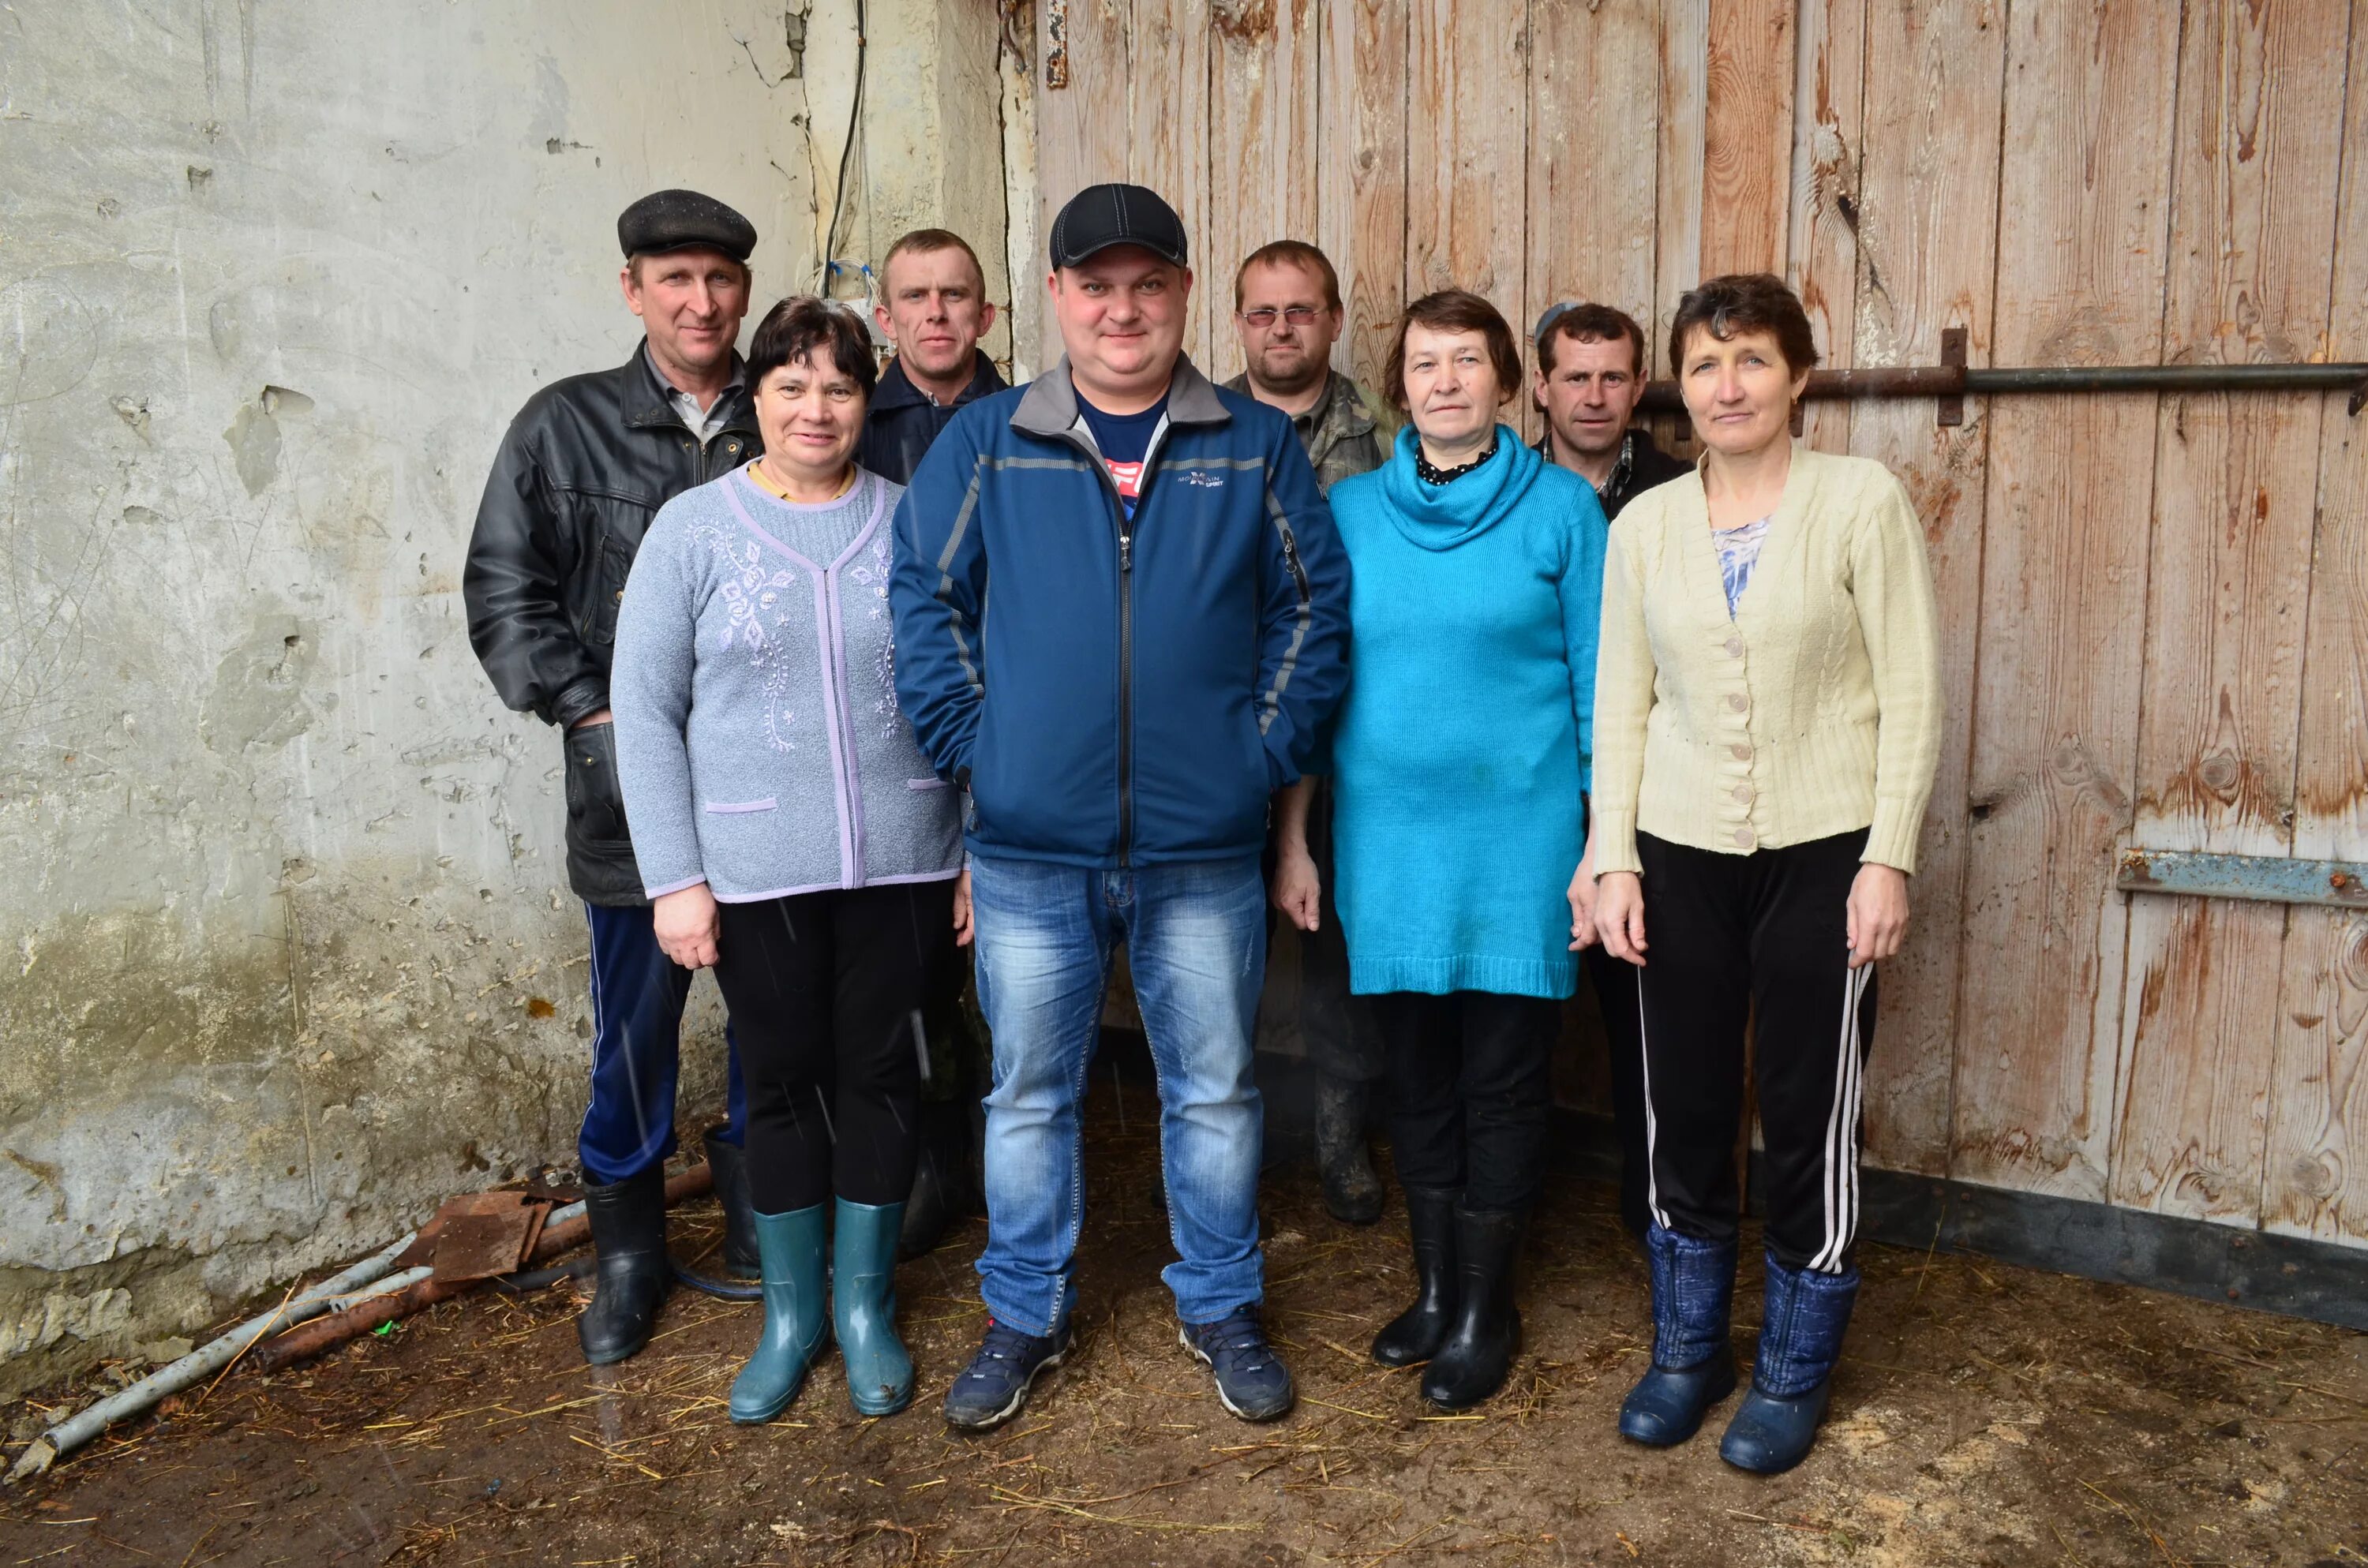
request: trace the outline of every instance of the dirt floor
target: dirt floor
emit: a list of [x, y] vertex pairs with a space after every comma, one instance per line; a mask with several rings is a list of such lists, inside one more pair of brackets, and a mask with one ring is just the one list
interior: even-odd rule
[[[900, 1275], [904, 1318], [922, 1381], [914, 1409], [884, 1421], [853, 1416], [836, 1361], [825, 1362], [783, 1420], [762, 1429], [730, 1426], [723, 1399], [757, 1325], [757, 1308], [677, 1292], [645, 1354], [599, 1373], [580, 1364], [565, 1287], [526, 1301], [470, 1297], [310, 1367], [267, 1379], [239, 1371], [0, 1499], [0, 1563], [549, 1564], [635, 1568], [721, 1564], [1439, 1562], [1738, 1564], [2368, 1564], [2368, 1335], [1967, 1259], [1874, 1247], [1824, 1440], [1804, 1468], [1770, 1482], [1731, 1471], [1715, 1455], [1718, 1423], [1676, 1451], [1644, 1451], [1614, 1436], [1615, 1409], [1647, 1353], [1645, 1280], [1598, 1186], [1558, 1182], [1530, 1247], [1525, 1346], [1511, 1387], [1480, 1413], [1442, 1417], [1419, 1401], [1414, 1375], [1372, 1365], [1362, 1348], [1406, 1291], [1402, 1211], [1361, 1232], [1330, 1221], [1304, 1167], [1274, 1172], [1268, 1193], [1269, 1322], [1298, 1373], [1298, 1411], [1266, 1428], [1233, 1421], [1177, 1343], [1157, 1269], [1168, 1254], [1147, 1095], [1097, 1089], [1079, 1313], [1081, 1349], [1015, 1424], [981, 1440], [951, 1435], [936, 1406], [983, 1324], [970, 1270], [981, 1223]], [[1749, 1267], [1737, 1305], [1736, 1354], [1748, 1355], [1760, 1301]], [[677, 1219], [681, 1253], [712, 1236], [712, 1205]], [[17, 1451], [39, 1411], [6, 1411]]]

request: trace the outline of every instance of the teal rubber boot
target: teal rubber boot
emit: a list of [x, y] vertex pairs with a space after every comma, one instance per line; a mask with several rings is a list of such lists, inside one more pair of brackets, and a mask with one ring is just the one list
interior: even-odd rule
[[728, 1412], [734, 1424], [764, 1424], [776, 1418], [794, 1398], [830, 1324], [825, 1307], [825, 1211], [821, 1204], [780, 1214], [753, 1214], [765, 1314], [759, 1343], [732, 1387]]
[[910, 1357], [894, 1326], [894, 1275], [905, 1203], [868, 1207], [841, 1199], [836, 1201], [833, 1323], [845, 1363], [849, 1398], [859, 1415], [882, 1416], [904, 1410], [913, 1395], [914, 1373]]

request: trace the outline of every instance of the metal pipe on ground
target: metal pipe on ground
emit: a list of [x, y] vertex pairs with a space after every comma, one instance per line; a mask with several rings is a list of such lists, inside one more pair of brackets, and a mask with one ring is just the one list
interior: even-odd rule
[[416, 1233], [410, 1233], [370, 1256], [229, 1332], [44, 1432], [20, 1456], [7, 1475], [12, 1483], [45, 1472], [58, 1459], [98, 1437], [111, 1423], [139, 1414], [229, 1364], [243, 1351], [276, 1329], [304, 1321], [370, 1295], [399, 1290], [427, 1278], [430, 1271], [422, 1267], [386, 1278], [394, 1259], [411, 1244]]
[[[117, 1421], [134, 1416], [229, 1364], [247, 1349], [274, 1332], [336, 1312], [343, 1321], [357, 1323], [370, 1316], [382, 1297], [406, 1296], [432, 1278], [432, 1268], [421, 1267], [387, 1278], [396, 1259], [417, 1239], [416, 1229], [337, 1274], [293, 1296], [275, 1309], [243, 1323], [188, 1355], [51, 1426], [32, 1442], [9, 1471], [6, 1479], [14, 1483], [46, 1472], [59, 1459], [91, 1441]], [[546, 1261], [589, 1240], [589, 1223], [580, 1200], [556, 1209], [549, 1215], [530, 1262]], [[712, 1173], [702, 1164], [666, 1181], [668, 1206], [711, 1191]], [[407, 1312], [393, 1312], [342, 1336], [366, 1332]], [[415, 1301], [409, 1312], [429, 1303]]]

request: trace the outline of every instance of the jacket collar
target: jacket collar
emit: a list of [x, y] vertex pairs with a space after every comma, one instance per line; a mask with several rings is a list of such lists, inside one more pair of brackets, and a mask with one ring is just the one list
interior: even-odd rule
[[[1064, 438], [1079, 421], [1078, 401], [1066, 355], [1028, 386], [1009, 421], [1011, 428], [1025, 434], [1055, 439]], [[1167, 423], [1173, 426], [1225, 424], [1231, 419], [1213, 385], [1194, 367], [1188, 356], [1179, 356], [1167, 392]]]
[[[892, 359], [881, 376], [871, 403], [872, 410], [890, 410], [912, 406], [934, 405], [931, 399], [909, 380], [899, 356]], [[951, 406], [958, 408], [977, 399], [1007, 389], [1008, 383], [983, 350], [974, 349], [973, 375]]]
[[[681, 422], [669, 400], [673, 390], [657, 370], [649, 355], [646, 337], [620, 370], [624, 390], [625, 421], [629, 427], [679, 426]], [[726, 415], [720, 428], [752, 433], [756, 431], [752, 399], [746, 382], [746, 363], [735, 348], [733, 355], [734, 382], [720, 395], [726, 407]]]
[[[1377, 428], [1356, 381], [1334, 369], [1327, 371], [1326, 392], [1310, 409], [1293, 418], [1294, 424], [1306, 419], [1310, 434], [1326, 433], [1334, 440], [1360, 437]], [[1224, 389], [1254, 397], [1246, 370], [1222, 384]]]

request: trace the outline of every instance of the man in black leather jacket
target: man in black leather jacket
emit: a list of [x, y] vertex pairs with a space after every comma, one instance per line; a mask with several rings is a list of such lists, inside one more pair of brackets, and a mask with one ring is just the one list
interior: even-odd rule
[[[624, 298], [645, 325], [645, 340], [621, 367], [560, 380], [531, 397], [505, 435], [475, 520], [463, 582], [472, 643], [502, 700], [564, 732], [567, 870], [587, 911], [593, 1018], [591, 1094], [577, 1148], [598, 1267], [594, 1299], [578, 1322], [585, 1356], [594, 1365], [625, 1359], [643, 1347], [668, 1281], [662, 1165], [672, 1152], [680, 1022], [691, 976], [661, 952], [627, 830], [609, 719], [609, 675], [618, 608], [639, 542], [663, 503], [759, 455], [762, 443], [735, 344], [749, 301], [754, 227], [729, 207], [695, 192], [671, 189], [643, 198], [619, 218]], [[736, 1046], [729, 1051], [729, 1117], [705, 1139], [726, 1218], [725, 1269], [746, 1278], [757, 1274], [753, 1223], [739, 1160], [746, 1102]]]

